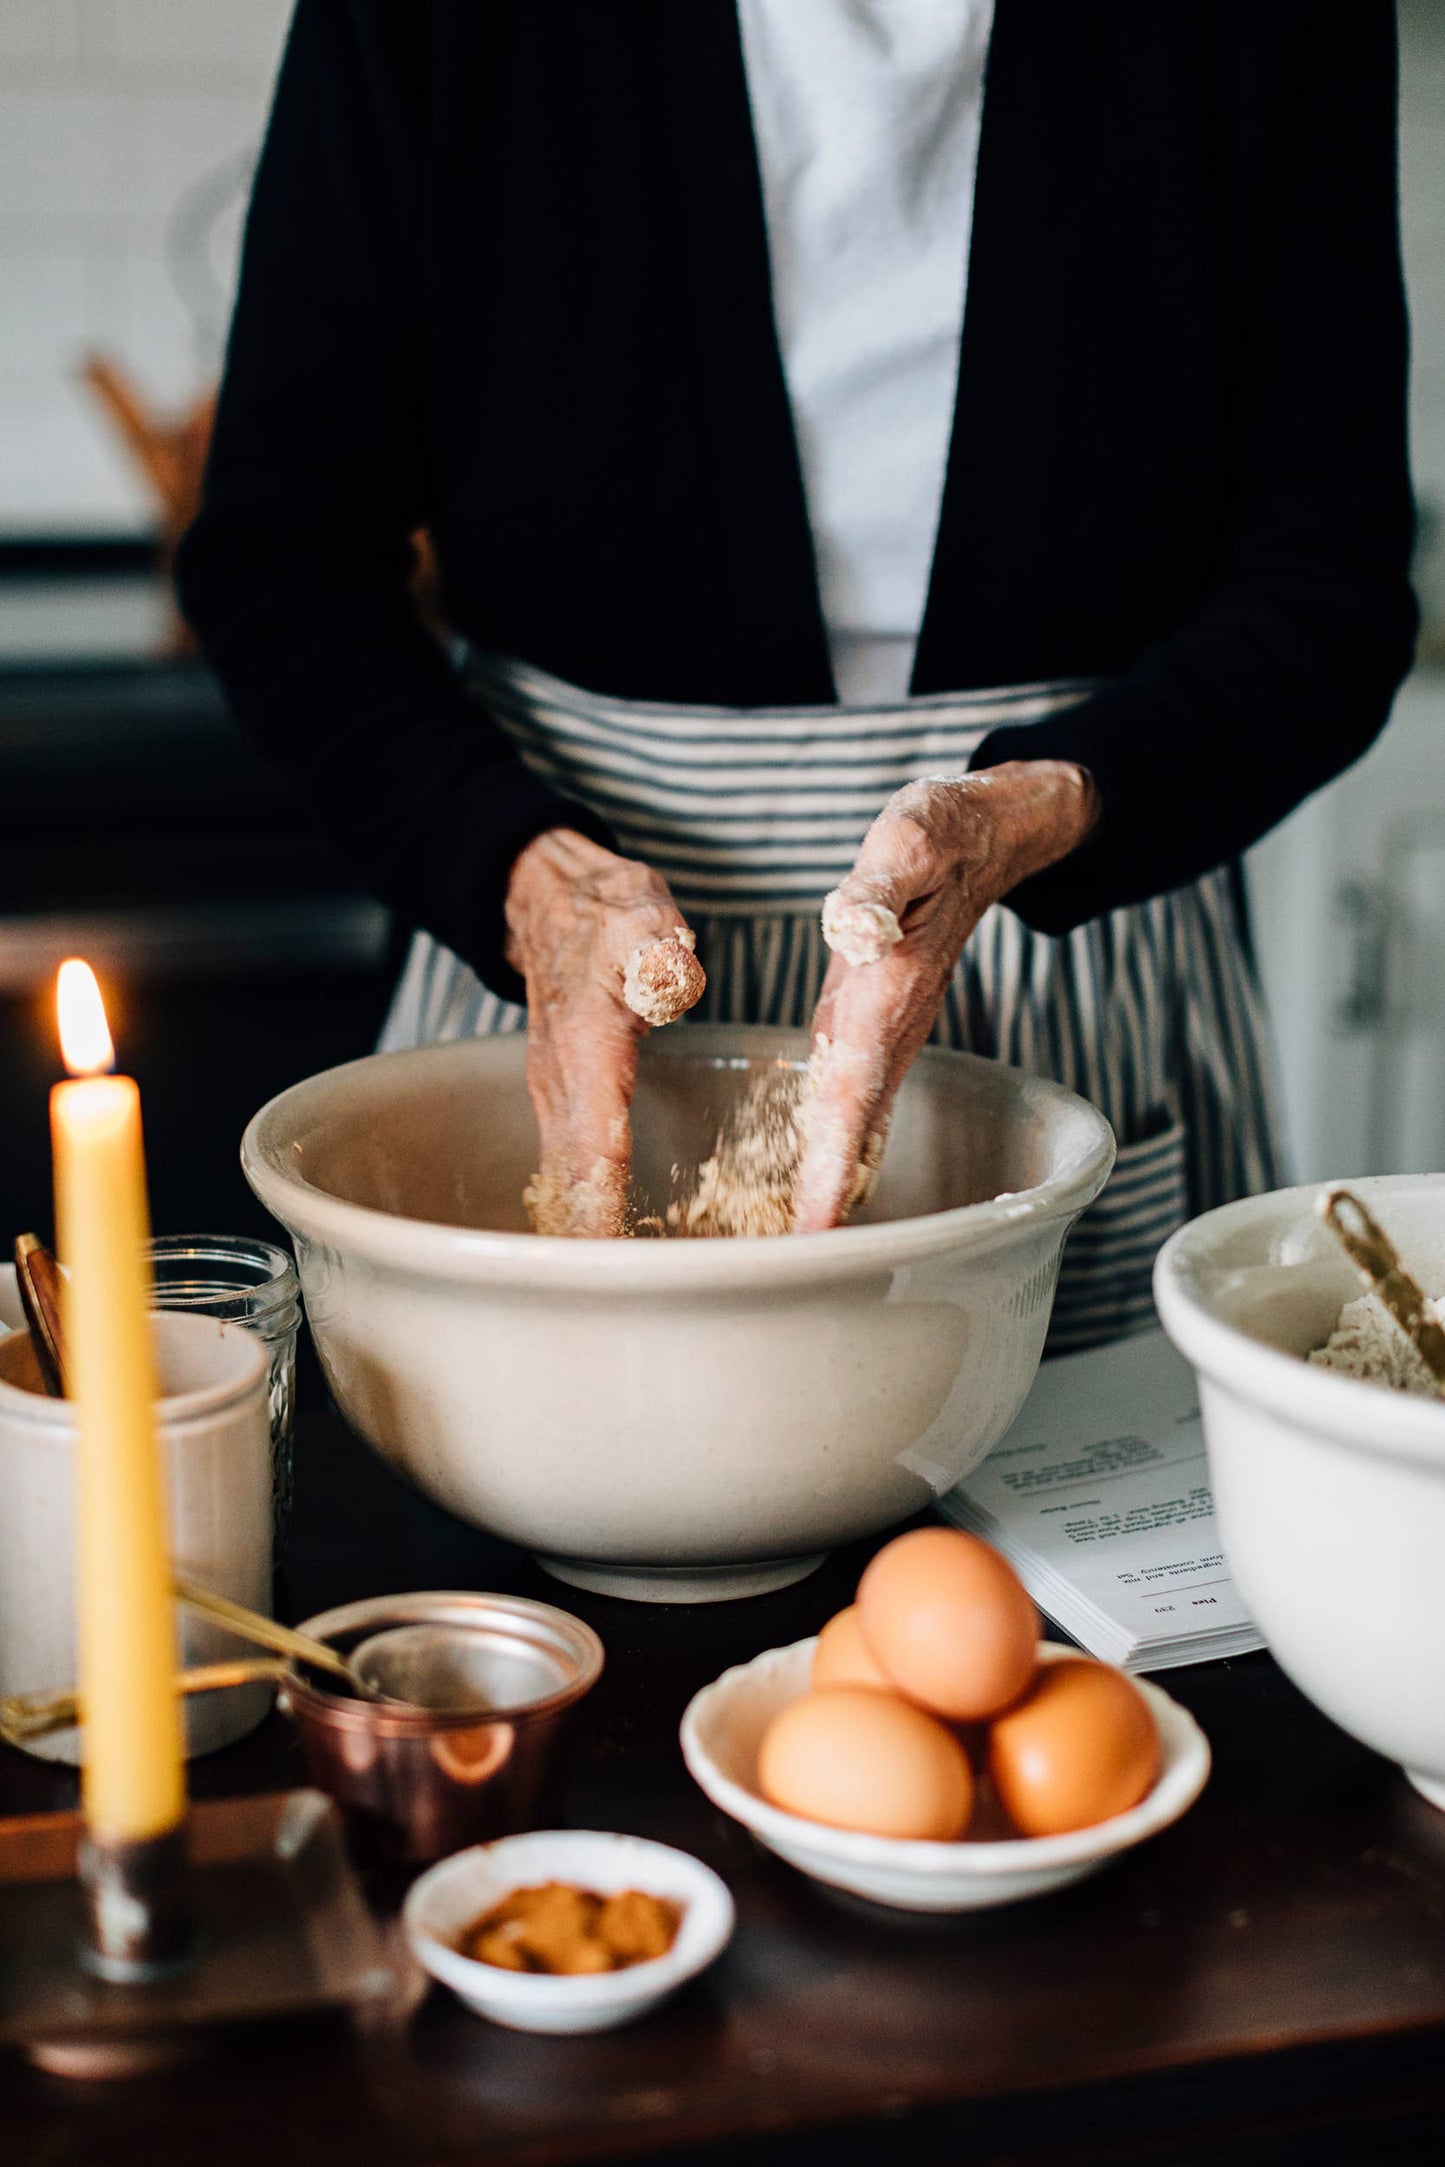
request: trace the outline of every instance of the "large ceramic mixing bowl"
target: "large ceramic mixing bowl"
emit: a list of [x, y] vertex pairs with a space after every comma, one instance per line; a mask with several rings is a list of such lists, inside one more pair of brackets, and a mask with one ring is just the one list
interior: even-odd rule
[[[976, 1057], [927, 1050], [904, 1085], [880, 1183], [861, 1224], [805, 1237], [717, 1240], [557, 1240], [530, 1235], [520, 1199], [538, 1158], [520, 1038], [499, 1037], [368, 1058], [294, 1086], [255, 1116], [243, 1141], [243, 1166], [256, 1192], [293, 1236], [309, 1321], [338, 1406], [392, 1467], [451, 1512], [530, 1547], [558, 1577], [606, 1592], [679, 1602], [762, 1592], [801, 1577], [830, 1545], [883, 1528], [926, 1505], [969, 1471], [1007, 1430], [1032, 1381], [1044, 1342], [1064, 1235], [1110, 1172], [1113, 1136], [1097, 1111], [1065, 1090]], [[807, 1058], [802, 1033], [687, 1024], [653, 1036], [644, 1053], [634, 1111], [635, 1175], [644, 1204], [666, 1201], [674, 1167], [693, 1168], [712, 1151], [720, 1124], [757, 1075]]]
[[[1354, 1737], [1403, 1764], [1413, 1783], [1437, 1805], [1445, 1807], [1445, 1405], [1300, 1360], [1329, 1337], [1343, 1302], [1361, 1292], [1355, 1275], [1316, 1213], [1322, 1189], [1303, 1186], [1226, 1206], [1195, 1220], [1166, 1243], [1156, 1266], [1155, 1293], [1165, 1328], [1198, 1371], [1204, 1428], [1221, 1538], [1241, 1594], [1282, 1667], [1315, 1703]], [[1445, 1176], [1371, 1178], [1350, 1183], [1383, 1224], [1428, 1292], [1445, 1291]]]

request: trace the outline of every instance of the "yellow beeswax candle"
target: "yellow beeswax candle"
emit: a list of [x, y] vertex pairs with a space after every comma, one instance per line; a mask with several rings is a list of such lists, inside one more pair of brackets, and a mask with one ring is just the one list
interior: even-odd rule
[[82, 1803], [91, 1834], [104, 1843], [144, 1840], [176, 1827], [185, 1807], [183, 1731], [175, 1681], [174, 1609], [162, 1464], [155, 1413], [156, 1384], [148, 1318], [147, 1211], [139, 1092], [133, 1079], [103, 1074], [114, 1059], [100, 995], [87, 965], [66, 963], [57, 993], [66, 1066], [81, 1079], [56, 1086], [50, 1100], [59, 1251], [70, 1276], [62, 1297], [69, 1389], [76, 1402], [80, 1438], [76, 1481], [78, 1673], [84, 1717]]

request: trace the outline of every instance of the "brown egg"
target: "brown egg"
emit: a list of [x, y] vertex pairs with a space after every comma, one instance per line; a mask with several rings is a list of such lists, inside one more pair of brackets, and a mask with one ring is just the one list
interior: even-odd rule
[[989, 1735], [988, 1766], [999, 1799], [1013, 1826], [1026, 1836], [1046, 1836], [1092, 1826], [1136, 1805], [1156, 1782], [1161, 1759], [1154, 1720], [1139, 1689], [1120, 1671], [1083, 1657], [1046, 1662], [1026, 1697], [994, 1722]]
[[869, 1687], [835, 1686], [803, 1696], [778, 1713], [765, 1733], [759, 1750], [758, 1783], [764, 1797], [785, 1810], [832, 1826], [892, 1837], [950, 1840], [960, 1835], [969, 1818], [973, 1788], [971, 1771], [959, 1743], [939, 1722], [901, 1699]]
[[821, 1630], [812, 1660], [811, 1682], [814, 1689], [835, 1685], [857, 1685], [895, 1691], [894, 1684], [870, 1653], [862, 1636], [855, 1604], [835, 1615]]
[[1038, 1624], [1035, 1608], [1012, 1569], [999, 1554], [977, 1538], [953, 1529], [931, 1527], [914, 1530], [889, 1543], [869, 1564], [860, 1583], [856, 1605], [866, 1646], [901, 1692], [937, 1714], [959, 1722], [989, 1718], [1018, 1698], [1029, 1684], [1035, 1668]]

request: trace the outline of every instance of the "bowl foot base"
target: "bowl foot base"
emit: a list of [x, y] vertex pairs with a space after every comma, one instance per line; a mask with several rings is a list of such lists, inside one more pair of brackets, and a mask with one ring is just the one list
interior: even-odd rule
[[556, 1579], [588, 1591], [625, 1599], [655, 1603], [700, 1604], [771, 1594], [804, 1579], [821, 1565], [826, 1553], [821, 1553], [749, 1564], [709, 1566], [628, 1566], [575, 1560], [535, 1554], [537, 1563]]
[[1445, 1811], [1445, 1781], [1407, 1768], [1405, 1773], [1410, 1783], [1428, 1802], [1438, 1809]]

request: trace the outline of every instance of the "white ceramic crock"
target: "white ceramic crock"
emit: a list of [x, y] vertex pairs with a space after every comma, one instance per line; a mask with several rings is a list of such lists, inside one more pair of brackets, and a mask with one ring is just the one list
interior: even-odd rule
[[[161, 1312], [152, 1319], [162, 1391], [158, 1414], [168, 1474], [172, 1541], [177, 1570], [248, 1607], [269, 1613], [272, 1596], [272, 1480], [265, 1348], [246, 1328], [193, 1315]], [[24, 1324], [9, 1271], [0, 1275], [0, 1695], [67, 1689], [75, 1681], [73, 1492], [74, 1410], [70, 1403], [21, 1386], [16, 1379], [34, 1376], [28, 1341], [14, 1327]], [[185, 1704], [188, 1750], [193, 1756], [227, 1745], [253, 1729], [268, 1709], [271, 1689], [263, 1683], [194, 1696]], [[192, 1667], [242, 1654], [234, 1638], [181, 1611], [178, 1617], [178, 1667]], [[73, 1729], [38, 1738], [24, 1749], [44, 1759], [77, 1762], [79, 1734]]]
[[[398, 1470], [449, 1511], [533, 1548], [560, 1578], [611, 1593], [685, 1602], [764, 1592], [803, 1576], [829, 1546], [885, 1527], [920, 1509], [963, 1477], [1007, 1430], [1034, 1377], [1048, 1326], [1063, 1236], [1108, 1177], [1114, 1140], [1101, 1114], [1061, 1087], [972, 1056], [926, 1050], [903, 1086], [878, 1192], [860, 1224], [806, 1237], [683, 1242], [537, 1239], [527, 1231], [521, 1196], [538, 1160], [520, 1037], [460, 1042], [363, 1060], [296, 1085], [256, 1115], [243, 1140], [242, 1163], [253, 1188], [293, 1237], [310, 1326], [335, 1397], [349, 1422]], [[723, 1118], [758, 1072], [807, 1060], [803, 1033], [690, 1025], [654, 1035], [645, 1049], [634, 1112], [635, 1174], [646, 1199], [666, 1199], [670, 1169], [708, 1156]]]
[[[1154, 1290], [1165, 1329], [1198, 1371], [1203, 1422], [1221, 1538], [1242, 1597], [1283, 1669], [1322, 1710], [1358, 1739], [1399, 1762], [1422, 1794], [1445, 1808], [1445, 1405], [1308, 1364], [1299, 1358], [1329, 1337], [1342, 1303], [1360, 1293], [1359, 1281], [1316, 1214], [1324, 1184], [1275, 1192], [1209, 1212], [1173, 1236], [1158, 1258]], [[1386, 1227], [1428, 1292], [1445, 1291], [1445, 1175], [1363, 1179], [1350, 1183]]]

